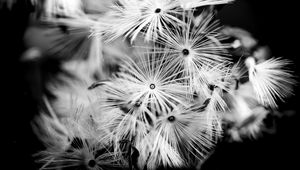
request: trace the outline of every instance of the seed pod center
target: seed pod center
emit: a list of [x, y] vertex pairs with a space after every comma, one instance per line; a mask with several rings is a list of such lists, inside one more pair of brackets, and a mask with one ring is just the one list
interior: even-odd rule
[[175, 121], [175, 117], [173, 116], [169, 116], [168, 119], [168, 121], [173, 122]]
[[190, 54], [188, 53], [190, 53], [188, 49], [183, 49], [182, 52], [183, 55], [186, 56]]
[[93, 168], [94, 167], [96, 166], [96, 161], [93, 159], [92, 159], [88, 161], [88, 166]]
[[160, 7], [159, 9], [158, 7], [156, 10], [155, 8], [155, 13], [160, 13], [161, 11]]
[[138, 100], [137, 102], [136, 100], [135, 107], [140, 107], [142, 105], [142, 101]]
[[151, 88], [152, 90], [156, 88], [155, 84], [151, 83], [153, 84], [150, 84], [149, 88], [150, 86], [150, 90]]

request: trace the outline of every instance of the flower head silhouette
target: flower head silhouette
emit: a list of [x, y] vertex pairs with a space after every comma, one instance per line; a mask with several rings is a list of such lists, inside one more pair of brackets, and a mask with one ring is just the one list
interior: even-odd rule
[[[35, 15], [36, 19], [52, 30], [50, 36], [56, 35], [50, 49], [37, 54], [59, 60], [59, 67], [70, 74], [57, 74], [50, 79], [45, 88], [51, 92], [43, 94], [41, 114], [34, 120], [33, 127], [46, 148], [37, 154], [37, 161], [43, 164], [40, 169], [85, 169], [92, 170], [117, 169], [195, 168], [207, 159], [224, 134], [229, 134], [230, 140], [239, 141], [247, 137], [256, 137], [262, 128], [265, 119], [272, 110], [277, 108], [278, 99], [283, 100], [293, 93], [292, 89], [295, 79], [288, 67], [291, 61], [279, 58], [269, 58], [253, 53], [255, 41], [248, 37], [230, 43], [230, 38], [249, 35], [238, 29], [224, 28], [216, 17], [214, 6], [232, 2], [232, 0], [115, 0], [111, 1], [53, 0], [33, 1], [39, 15]], [[231, 51], [241, 47], [248, 51], [239, 55]]]

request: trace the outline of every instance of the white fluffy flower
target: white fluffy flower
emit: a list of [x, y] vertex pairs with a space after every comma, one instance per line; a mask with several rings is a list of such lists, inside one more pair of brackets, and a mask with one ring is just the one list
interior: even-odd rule
[[125, 165], [122, 159], [109, 150], [109, 147], [105, 146], [108, 142], [102, 139], [103, 132], [97, 132], [97, 127], [90, 112], [84, 112], [78, 111], [70, 116], [59, 119], [55, 113], [47, 100], [45, 100], [45, 105], [47, 106], [50, 116], [43, 114], [37, 118], [34, 128], [37, 133], [46, 146], [46, 150], [40, 152], [35, 155], [39, 157], [38, 162], [43, 163], [42, 170], [51, 169], [56, 170], [62, 168], [80, 168], [84, 167], [90, 170], [101, 170], [104, 168], [114, 167], [116, 166], [121, 167]]
[[148, 166], [153, 167], [163, 165], [161, 166], [179, 167], [190, 166], [194, 163], [202, 160], [206, 157], [209, 152], [213, 147], [219, 134], [215, 128], [212, 124], [207, 124], [207, 112], [203, 111], [201, 107], [194, 107], [186, 108], [179, 106], [172, 112], [159, 118], [155, 124], [154, 129], [151, 134], [152, 148], [148, 164]]
[[176, 72], [175, 74], [169, 71], [170, 70], [169, 66], [164, 64], [164, 59], [167, 54], [161, 54], [149, 52], [143, 55], [135, 57], [136, 61], [128, 58], [120, 63], [122, 72], [117, 73], [114, 80], [96, 83], [99, 87], [102, 96], [98, 101], [99, 105], [99, 109], [102, 113], [97, 122], [105, 129], [113, 129], [108, 132], [116, 143], [125, 139], [139, 141], [144, 137], [156, 120], [158, 116], [164, 115], [172, 111], [179, 104], [183, 104], [187, 103], [188, 95], [186, 86], [179, 82], [184, 78], [178, 78]]
[[117, 38], [123, 36], [131, 38], [131, 43], [135, 39], [140, 32], [144, 32], [144, 38], [148, 41], [157, 39], [158, 35], [162, 33], [166, 28], [170, 27], [169, 24], [175, 27], [183, 23], [175, 16], [181, 14], [181, 10], [178, 7], [178, 2], [171, 0], [142, 0], [144, 1], [136, 0], [120, 0], [120, 3], [112, 6], [112, 10], [108, 13], [107, 17], [103, 22], [106, 26], [104, 31], [103, 31], [107, 41], [111, 41]]
[[260, 63], [256, 63], [254, 58], [248, 57], [245, 62], [248, 68], [249, 78], [250, 82], [251, 82], [253, 87], [256, 94], [257, 99], [261, 104], [273, 107], [277, 107], [276, 98], [282, 100], [292, 94], [292, 86], [294, 83], [293, 76], [290, 71], [287, 70], [286, 67], [290, 62], [288, 60], [277, 58], [272, 58], [267, 60]]
[[[49, 116], [44, 114], [37, 118], [35, 130], [48, 149], [38, 154], [40, 162], [44, 164], [41, 169], [77, 169], [100, 170], [113, 168], [146, 169], [194, 167], [197, 163], [203, 163], [209, 155], [223, 131], [223, 123], [233, 123], [232, 127], [228, 132], [234, 140], [239, 140], [244, 136], [256, 136], [260, 130], [263, 120], [268, 113], [266, 106], [276, 107], [276, 99], [283, 99], [292, 93], [291, 87], [294, 82], [292, 74], [284, 68], [290, 62], [280, 59], [270, 59], [257, 64], [253, 58], [246, 59], [250, 83], [238, 83], [247, 74], [240, 63], [232, 66], [227, 49], [232, 46], [225, 43], [226, 37], [225, 33], [214, 18], [214, 11], [205, 9], [198, 15], [199, 7], [230, 3], [234, 0], [114, 0], [110, 1], [56, 0], [39, 1], [37, 6], [43, 6], [43, 20], [55, 27], [57, 36], [48, 55], [63, 59], [62, 70], [74, 74], [73, 78], [58, 75], [55, 80], [63, 80], [64, 84], [49, 83], [48, 88], [57, 98], [51, 103], [54, 108], [45, 100]], [[122, 41], [123, 38], [130, 41]]]
[[110, 169], [116, 167], [122, 167], [126, 166], [123, 159], [119, 157], [117, 157], [98, 141], [94, 140], [86, 139], [78, 137], [74, 137], [76, 138], [71, 139], [70, 145], [68, 149], [64, 150], [51, 151], [49, 150], [39, 153], [40, 158], [39, 162], [44, 163], [44, 166], [39, 169], [44, 170], [55, 170], [63, 168], [71, 168], [73, 169], [82, 168], [90, 170], [97, 170]]
[[133, 104], [140, 103], [140, 108], [143, 110], [147, 110], [149, 107], [151, 111], [158, 112], [157, 114], [160, 115], [167, 113], [178, 104], [182, 104], [186, 103], [186, 99], [188, 96], [187, 87], [180, 82], [187, 78], [183, 77], [179, 77], [180, 72], [172, 72], [172, 65], [166, 64], [165, 61], [169, 54], [167, 53], [161, 53], [149, 52], [141, 56], [136, 56], [136, 61], [129, 59], [125, 61], [121, 65], [123, 71], [117, 74], [118, 78], [117, 80], [118, 84], [123, 85], [122, 89], [129, 95], [124, 99], [129, 103]]
[[208, 14], [204, 12], [199, 16], [201, 19], [197, 25], [193, 23], [193, 14], [191, 11], [188, 15], [187, 25], [181, 27], [177, 27], [173, 32], [166, 32], [159, 43], [169, 48], [171, 54], [167, 58], [175, 71], [184, 70], [184, 75], [189, 77], [188, 83], [195, 91], [199, 91], [196, 86], [204, 86], [209, 84], [209, 80], [207, 80], [207, 76], [211, 79], [219, 79], [216, 77], [212, 78], [205, 73], [209, 73], [211, 75], [215, 73], [226, 71], [225, 66], [228, 61], [226, 48], [229, 47], [221, 42], [225, 37], [220, 32], [220, 28], [217, 21], [213, 21], [213, 14]]

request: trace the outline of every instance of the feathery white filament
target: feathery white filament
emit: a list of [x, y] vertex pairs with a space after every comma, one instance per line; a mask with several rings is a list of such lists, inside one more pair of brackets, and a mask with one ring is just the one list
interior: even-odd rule
[[261, 104], [273, 107], [277, 107], [276, 98], [282, 100], [292, 94], [292, 90], [291, 86], [292, 86], [294, 82], [292, 74], [285, 67], [290, 63], [288, 60], [277, 58], [272, 58], [265, 61], [257, 64], [253, 57], [248, 57], [245, 62], [248, 68], [249, 75], [249, 79], [252, 84], [258, 100]]
[[233, 0], [178, 0], [180, 3], [182, 8], [186, 10], [187, 10], [198, 7], [205, 6], [216, 5], [225, 4], [235, 1]]
[[176, 15], [180, 14], [180, 9], [179, 9], [176, 1], [170, 0], [145, 0], [141, 1], [137, 0], [121, 0], [119, 5], [115, 4], [109, 14], [110, 14], [111, 18], [103, 21], [105, 26], [104, 35], [108, 42], [122, 36], [129, 37], [132, 43], [140, 32], [144, 32], [145, 41], [154, 40], [169, 26], [167, 25], [170, 24], [176, 27], [178, 24], [182, 24], [180, 20], [176, 18]]

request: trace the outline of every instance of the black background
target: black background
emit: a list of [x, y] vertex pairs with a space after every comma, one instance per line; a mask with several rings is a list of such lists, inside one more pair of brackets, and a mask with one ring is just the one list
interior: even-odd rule
[[[0, 10], [1, 26], [1, 49], [0, 53], [1, 69], [1, 106], [1, 127], [0, 131], [1, 135], [1, 141], [5, 143], [1, 145], [1, 156], [4, 161], [1, 169], [14, 170], [29, 169], [36, 170], [36, 166], [33, 161], [32, 154], [42, 147], [33, 133], [31, 129], [30, 122], [37, 111], [37, 106], [29, 91], [30, 88], [23, 73], [28, 69], [28, 65], [19, 62], [20, 55], [25, 49], [23, 42], [23, 36], [27, 23], [30, 6], [26, 5], [25, 1], [21, 0], [10, 12], [5, 9]], [[237, 169], [235, 170], [248, 169], [299, 169], [299, 131], [300, 121], [298, 112], [300, 104], [298, 101], [299, 97], [299, 87], [295, 87], [295, 95], [287, 100], [286, 104], [281, 105], [281, 110], [296, 110], [296, 114], [292, 116], [287, 116], [276, 119], [277, 127], [277, 132], [274, 134], [265, 134], [257, 139], [250, 139], [240, 143], [227, 143], [223, 142], [219, 144], [215, 152], [202, 169], [212, 170]], [[298, 6], [295, 1], [250, 0], [237, 0], [234, 4], [226, 6], [222, 9], [219, 15], [223, 24], [233, 26], [241, 27], [251, 32], [261, 43], [266, 44], [271, 48], [273, 56], [289, 58], [295, 63], [293, 67], [296, 76], [300, 75], [298, 67], [299, 63], [299, 30]]]

